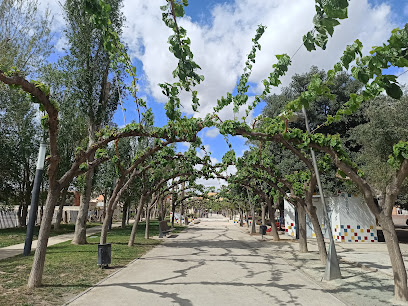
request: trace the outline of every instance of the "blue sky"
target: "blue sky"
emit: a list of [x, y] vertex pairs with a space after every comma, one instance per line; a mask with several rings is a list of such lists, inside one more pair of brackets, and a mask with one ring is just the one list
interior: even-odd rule
[[[197, 87], [201, 105], [197, 114], [192, 111], [189, 95], [182, 95], [183, 111], [189, 116], [203, 117], [213, 109], [217, 99], [229, 92], [234, 92], [238, 80], [251, 47], [251, 40], [259, 23], [267, 26], [267, 30], [261, 40], [262, 50], [259, 54], [250, 79], [252, 95], [260, 93], [262, 89], [261, 82], [270, 72], [275, 61], [274, 54], [286, 53], [292, 55], [301, 44], [303, 35], [312, 28], [312, 20], [314, 12], [314, 0], [308, 0], [206, 0], [190, 0], [186, 12], [186, 17], [178, 22], [187, 30], [192, 42], [191, 48], [195, 56], [195, 60], [201, 67], [206, 80]], [[123, 36], [123, 40], [128, 46], [140, 79], [138, 96], [146, 99], [149, 107], [153, 109], [157, 127], [166, 124], [163, 97], [157, 83], [172, 81], [171, 72], [176, 67], [176, 61], [168, 49], [167, 38], [171, 32], [162, 24], [159, 6], [163, 4], [163, 0], [124, 0], [124, 13], [127, 20]], [[323, 69], [329, 69], [337, 62], [347, 44], [351, 43], [358, 37], [366, 47], [363, 52], [368, 53], [371, 47], [385, 42], [393, 28], [403, 26], [408, 20], [408, 0], [350, 0], [349, 19], [342, 21], [328, 45], [327, 50], [309, 53], [303, 48], [298, 52], [286, 76], [282, 79], [283, 85], [289, 84], [291, 77], [296, 73], [305, 73], [313, 64]], [[215, 162], [220, 160], [228, 148], [222, 136], [213, 129], [206, 129], [199, 134]], [[134, 103], [128, 99], [125, 103], [127, 123], [137, 118]], [[240, 137], [234, 137], [230, 140], [237, 154], [241, 155], [245, 149], [245, 140]], [[124, 125], [122, 112], [119, 108], [113, 120], [120, 126]], [[225, 119], [233, 118], [231, 107], [222, 111], [220, 116]], [[61, 18], [57, 16], [55, 26], [56, 32], [61, 33], [63, 26]], [[60, 9], [53, 0], [42, 0], [48, 3], [55, 14]], [[260, 104], [251, 115], [250, 119], [260, 114], [264, 104]], [[60, 38], [56, 47], [64, 45], [64, 40]], [[408, 72], [400, 82], [408, 82]], [[244, 107], [236, 117], [243, 117]], [[180, 145], [178, 149], [183, 150], [187, 147]], [[213, 181], [205, 184], [219, 184]], [[273, 92], [279, 93], [279, 88]]]

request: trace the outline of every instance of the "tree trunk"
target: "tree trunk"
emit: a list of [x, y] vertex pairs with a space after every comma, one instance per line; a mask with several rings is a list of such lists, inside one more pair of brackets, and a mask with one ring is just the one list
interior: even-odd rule
[[62, 222], [63, 209], [66, 202], [66, 197], [68, 192], [68, 188], [64, 188], [64, 189], [62, 192], [60, 199], [59, 207], [56, 218], [56, 222], [54, 225], [54, 229], [57, 230], [60, 228], [61, 220]]
[[270, 216], [272, 215], [273, 216], [271, 220], [271, 231], [274, 241], [279, 241], [280, 239], [277, 228], [274, 215], [275, 215], [275, 210], [276, 210], [271, 204]]
[[131, 211], [132, 204], [131, 201], [127, 210], [126, 220], [126, 224], [129, 225], [129, 222]]
[[265, 217], [266, 213], [266, 205], [262, 205], [262, 224], [265, 225], [266, 223]]
[[282, 197], [279, 197], [278, 200], [278, 206], [280, 214], [279, 230], [282, 230], [282, 227], [281, 226], [283, 222], [282, 220], [284, 220], [284, 201]]
[[28, 205], [29, 201], [30, 203], [30, 197], [28, 197], [28, 201], [27, 203], [27, 198], [24, 204], [23, 205], [21, 215], [21, 221], [20, 226], [21, 226], [25, 227], [27, 224], [28, 207]]
[[[22, 221], [24, 225], [22, 226], [26, 226], [27, 217], [28, 213], [28, 208], [29, 204], [31, 201], [32, 187], [33, 189], [34, 180], [30, 181], [30, 175], [28, 174], [27, 178], [25, 194], [25, 201], [23, 205], [22, 214]], [[30, 172], [29, 167], [27, 170], [29, 174]]]
[[240, 208], [239, 212], [240, 214], [240, 227], [243, 227], [243, 221], [244, 217], [243, 212]]
[[182, 201], [180, 204], [180, 225], [182, 225], [182, 221], [184, 217], [184, 205]]
[[251, 230], [251, 234], [255, 234], [256, 232], [255, 226], [256, 222], [254, 221], [256, 221], [255, 216], [255, 206], [253, 203], [251, 209], [252, 219]]
[[149, 229], [150, 217], [151, 209], [150, 207], [146, 207], [146, 218], [145, 223], [146, 221], [145, 234], [145, 239], [149, 239]]
[[171, 224], [172, 228], [174, 228], [175, 212], [175, 204], [173, 201], [172, 206], [172, 217]]
[[23, 203], [19, 203], [21, 204], [19, 205], [17, 215], [19, 227], [23, 227], [26, 226], [22, 224], [24, 224], [22, 217], [22, 215]]
[[305, 209], [303, 205], [297, 205], [298, 216], [299, 236], [299, 251], [302, 253], [308, 252], [307, 244], [306, 225], [306, 216]]
[[152, 214], [151, 218], [156, 219], [160, 218], [158, 216], [158, 207], [156, 202], [153, 208], [152, 213]]
[[324, 238], [318, 217], [316, 212], [316, 208], [317, 207], [313, 206], [308, 209], [309, 216], [312, 223], [316, 238], [316, 239], [318, 246], [320, 258], [322, 264], [326, 264], [327, 257], [327, 253]]
[[389, 254], [391, 262], [393, 272], [394, 280], [394, 290], [395, 298], [402, 301], [408, 301], [407, 275], [399, 243], [394, 224], [392, 220], [391, 216], [386, 216], [383, 214], [381, 214], [378, 219], [380, 225], [382, 229]]
[[[185, 221], [185, 215], [184, 217], [185, 212], [184, 201], [181, 201], [180, 206], [181, 206], [180, 209], [180, 225], [182, 225], [182, 223], [183, 217]], [[185, 181], [182, 182], [181, 199], [184, 199], [185, 195]]]
[[55, 189], [50, 188], [48, 194], [45, 207], [45, 210], [41, 224], [37, 245], [34, 257], [31, 272], [28, 281], [28, 287], [31, 288], [39, 287], [41, 285], [46, 253], [49, 236], [51, 228], [52, 220], [56, 203], [58, 199], [60, 191], [59, 189]]
[[109, 230], [109, 226], [110, 226], [113, 213], [113, 210], [107, 208], [106, 214], [102, 225], [100, 240], [100, 244], [106, 244], [107, 242], [107, 235]]
[[28, 207], [31, 199], [31, 195], [33, 184], [30, 180], [29, 173], [29, 167], [27, 170], [26, 168], [27, 174], [25, 178], [24, 199], [23, 200], [19, 207], [18, 218], [20, 228], [21, 227], [25, 227], [27, 224]]
[[[85, 187], [84, 194], [82, 195], [80, 204], [79, 211], [76, 222], [74, 237], [72, 241], [73, 244], [87, 244], [86, 235], [86, 224], [88, 216], [89, 206], [93, 185], [94, 168], [91, 168], [85, 175]], [[88, 147], [89, 148], [94, 144], [95, 140], [95, 132], [96, 128], [93, 124], [89, 124], [88, 129], [89, 140]], [[94, 160], [94, 154], [89, 156], [88, 161], [91, 162]]]
[[163, 211], [163, 198], [162, 196], [159, 200], [159, 209], [158, 220], [160, 221], [164, 220]]
[[163, 210], [162, 217], [163, 215], [163, 220], [165, 220], [167, 213], [167, 207], [166, 203], [163, 203]]
[[106, 209], [106, 213], [104, 219], [101, 231], [100, 242], [100, 244], [106, 244], [107, 240], [107, 235], [112, 223], [113, 214], [116, 208], [118, 201], [119, 197], [118, 194], [114, 195], [113, 195], [109, 201], [109, 205]]
[[249, 228], [249, 211], [247, 211], [246, 214], [246, 218], [247, 228]]
[[107, 193], [105, 193], [104, 198], [104, 203], [103, 201], [104, 206], [103, 207], [103, 211], [101, 217], [101, 221], [104, 220], [105, 216], [106, 216], [107, 200]]
[[[109, 201], [108, 207], [106, 209], [106, 213], [102, 227], [101, 232], [100, 240], [100, 244], [106, 244], [108, 231], [110, 230], [112, 225], [113, 219], [113, 215], [118, 203], [121, 193], [119, 192], [113, 195], [112, 195]], [[119, 188], [118, 186], [123, 182], [119, 180], [117, 183], [117, 188]]]
[[122, 219], [122, 221], [121, 228], [125, 228], [126, 224], [127, 217], [127, 213], [129, 209], [130, 204], [129, 197], [125, 202], [123, 206]]
[[275, 209], [272, 208], [272, 200], [267, 200], [268, 213], [270, 222], [272, 226], [272, 222], [276, 221], [275, 220]]
[[24, 179], [23, 196], [20, 202], [20, 204], [18, 210], [18, 216], [17, 214], [19, 227], [25, 227], [27, 224], [27, 220], [28, 208], [31, 198], [32, 186], [33, 186], [31, 182], [30, 181], [30, 172], [29, 165], [27, 162], [25, 165], [24, 175]]
[[144, 200], [144, 196], [141, 196], [137, 210], [135, 218], [135, 222], [133, 224], [131, 233], [128, 244], [129, 247], [133, 246], [136, 234], [137, 228], [143, 208]]
[[88, 218], [89, 204], [92, 189], [93, 169], [92, 169], [85, 174], [85, 191], [83, 195], [82, 193], [80, 204], [78, 215], [76, 221], [74, 237], [71, 243], [81, 245], [87, 243], [86, 236], [86, 223]]

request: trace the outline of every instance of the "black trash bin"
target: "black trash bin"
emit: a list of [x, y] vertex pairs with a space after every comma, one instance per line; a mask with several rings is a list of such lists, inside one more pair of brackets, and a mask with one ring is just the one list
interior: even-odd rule
[[109, 264], [111, 264], [111, 244], [99, 244], [98, 247], [98, 255], [97, 264], [102, 268], [108, 267]]
[[267, 227], [266, 225], [260, 225], [260, 234], [262, 235], [266, 235]]

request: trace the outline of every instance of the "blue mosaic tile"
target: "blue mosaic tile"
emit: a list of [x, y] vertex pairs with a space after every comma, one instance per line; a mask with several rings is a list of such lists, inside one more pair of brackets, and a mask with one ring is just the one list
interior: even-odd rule
[[371, 233], [371, 236], [374, 236], [374, 233]]
[[360, 229], [360, 225], [357, 225], [357, 229]]
[[344, 225], [339, 226], [341, 227], [342, 230], [344, 227]]
[[358, 240], [361, 240], [361, 236], [358, 236]]
[[347, 232], [347, 229], [345, 227], [344, 232]]

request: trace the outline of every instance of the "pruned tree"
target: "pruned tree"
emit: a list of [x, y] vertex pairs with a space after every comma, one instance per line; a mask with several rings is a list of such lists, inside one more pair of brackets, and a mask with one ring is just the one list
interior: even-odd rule
[[[69, 54], [65, 58], [65, 65], [69, 66], [73, 73], [73, 83], [72, 94], [76, 99], [81, 111], [87, 118], [88, 138], [88, 148], [92, 147], [97, 138], [96, 134], [98, 130], [109, 124], [119, 102], [119, 94], [122, 89], [119, 80], [120, 69], [124, 67], [118, 64], [116, 72], [111, 68], [112, 62], [109, 52], [104, 45], [104, 32], [93, 23], [86, 11], [87, 6], [86, 2], [78, 0], [67, 0], [63, 6], [67, 25], [66, 35], [69, 47]], [[74, 237], [71, 243], [78, 244], [86, 244], [86, 223], [88, 215], [89, 203], [93, 189], [93, 180], [94, 170], [90, 169], [85, 175], [79, 212], [77, 217]], [[110, 8], [108, 16], [113, 30], [120, 36], [123, 22], [123, 15], [120, 10], [122, 5], [122, 0], [108, 0], [107, 4]], [[112, 74], [116, 74], [116, 78], [112, 79]]]

